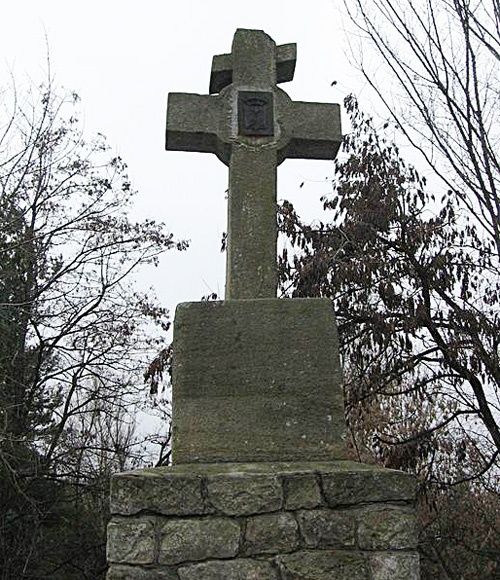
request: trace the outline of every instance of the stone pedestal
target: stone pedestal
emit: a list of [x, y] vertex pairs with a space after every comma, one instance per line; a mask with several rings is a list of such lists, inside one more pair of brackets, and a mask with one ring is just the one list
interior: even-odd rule
[[342, 460], [329, 462], [241, 463], [184, 465], [118, 474], [113, 478], [111, 500], [112, 517], [108, 533], [109, 580], [389, 580], [417, 580], [419, 567], [413, 503], [415, 490], [413, 478], [404, 473]]
[[173, 403], [173, 467], [118, 474], [113, 478], [108, 536], [109, 579], [166, 580], [417, 580], [419, 570], [413, 509], [414, 489], [411, 476], [347, 461], [341, 375], [336, 326], [330, 301], [319, 299], [277, 300], [276, 238], [276, 166], [286, 158], [334, 159], [341, 143], [340, 108], [335, 104], [294, 102], [276, 84], [292, 80], [295, 63], [295, 45], [277, 46], [264, 31], [237, 29], [230, 54], [215, 56], [209, 90], [217, 95], [170, 93], [167, 117], [166, 149], [215, 153], [229, 168], [226, 301], [181, 304], [177, 309], [174, 325]]
[[406, 474], [345, 460], [345, 427], [336, 326], [330, 301], [320, 299], [259, 299], [180, 304], [175, 314], [174, 333], [173, 404], [173, 466], [114, 475], [111, 494], [111, 520], [108, 530], [109, 580], [418, 580], [419, 572], [414, 511], [414, 479]]
[[214, 302], [183, 303], [177, 307], [174, 328], [173, 404], [173, 463], [326, 460], [345, 458], [345, 425], [341, 373], [336, 325], [331, 302], [326, 299], [255, 299]]

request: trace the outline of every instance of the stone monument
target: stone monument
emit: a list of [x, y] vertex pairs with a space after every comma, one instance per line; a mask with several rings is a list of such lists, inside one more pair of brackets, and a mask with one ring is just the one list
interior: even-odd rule
[[230, 54], [214, 56], [209, 95], [171, 93], [168, 98], [166, 149], [214, 153], [229, 169], [227, 275], [224, 301], [188, 303], [178, 305], [174, 323], [173, 405], [173, 466], [118, 474], [113, 477], [111, 493], [111, 520], [108, 530], [108, 579], [181, 580], [242, 579], [263, 580], [307, 579], [316, 580], [416, 580], [419, 576], [414, 510], [414, 480], [407, 474], [349, 461], [346, 456], [345, 427], [337, 335], [333, 311], [327, 299], [277, 299], [276, 173], [278, 164], [287, 158], [334, 159], [341, 142], [340, 107], [333, 104], [294, 102], [276, 85], [293, 79], [297, 47], [293, 44], [278, 46], [262, 31], [237, 29]]

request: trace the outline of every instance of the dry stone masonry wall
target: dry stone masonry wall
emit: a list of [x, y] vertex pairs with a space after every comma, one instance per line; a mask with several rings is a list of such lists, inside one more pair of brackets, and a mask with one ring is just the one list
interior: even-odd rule
[[400, 472], [344, 461], [320, 463], [287, 463], [189, 465], [120, 474], [113, 479], [112, 498], [112, 518], [108, 532], [108, 558], [111, 564], [107, 580], [248, 580], [418, 580], [417, 540], [413, 504], [415, 491], [413, 478]]

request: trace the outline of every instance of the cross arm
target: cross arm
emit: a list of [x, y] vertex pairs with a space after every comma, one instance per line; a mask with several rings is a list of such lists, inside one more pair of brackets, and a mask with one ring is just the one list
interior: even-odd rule
[[214, 96], [185, 93], [170, 93], [168, 97], [166, 132], [166, 150], [206, 152], [216, 153], [217, 138], [219, 103], [218, 97]]
[[291, 137], [285, 154], [287, 158], [334, 159], [340, 146], [342, 139], [340, 111], [340, 106], [337, 104], [306, 102], [295, 101], [290, 103], [286, 122], [287, 130]]
[[[210, 94], [218, 93], [232, 82], [233, 68], [232, 53], [213, 56], [209, 90]], [[296, 62], [296, 43], [291, 43], [282, 45], [276, 47], [276, 67], [277, 83], [287, 82], [293, 80]]]

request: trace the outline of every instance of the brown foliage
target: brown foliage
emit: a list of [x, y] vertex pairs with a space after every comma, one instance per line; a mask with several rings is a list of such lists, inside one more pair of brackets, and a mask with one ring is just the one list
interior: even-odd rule
[[500, 448], [499, 411], [500, 379], [498, 357], [500, 321], [500, 269], [496, 244], [449, 189], [439, 196], [428, 190], [425, 180], [401, 158], [397, 147], [375, 131], [373, 121], [360, 111], [355, 98], [348, 97], [345, 103], [354, 131], [345, 137], [342, 158], [337, 162], [333, 195], [323, 198], [327, 221], [318, 226], [303, 224], [288, 201], [282, 204], [279, 215], [280, 228], [296, 251], [291, 259], [286, 249], [279, 259], [283, 294], [295, 296], [324, 296], [332, 298], [338, 320], [345, 377], [346, 409], [354, 449], [362, 460], [371, 455], [386, 466], [415, 472], [422, 483], [422, 493], [431, 494], [443, 489], [460, 486], [464, 497], [477, 492], [467, 482], [475, 481], [486, 494], [498, 494], [498, 456]]

